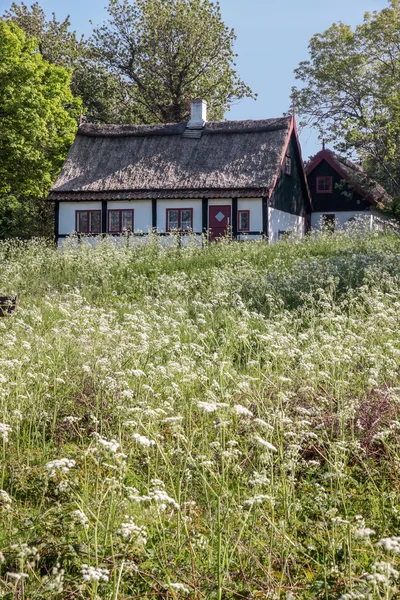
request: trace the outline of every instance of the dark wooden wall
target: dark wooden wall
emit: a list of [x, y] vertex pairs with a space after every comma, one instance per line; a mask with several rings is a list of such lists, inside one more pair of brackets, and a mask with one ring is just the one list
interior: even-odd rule
[[307, 212], [311, 212], [305, 186], [302, 182], [303, 178], [301, 164], [301, 158], [299, 153], [295, 135], [293, 134], [289, 145], [288, 152], [292, 160], [292, 171], [290, 176], [285, 173], [285, 164], [283, 164], [280, 174], [271, 199], [271, 207], [283, 211], [296, 215], [305, 216]]
[[[357, 191], [345, 184], [340, 174], [330, 165], [323, 159], [308, 176], [308, 183], [312, 199], [313, 207], [314, 212], [332, 213], [342, 211], [370, 211], [370, 203], [363, 198]], [[316, 188], [316, 181], [318, 176], [333, 176], [333, 182], [332, 193], [317, 193]]]

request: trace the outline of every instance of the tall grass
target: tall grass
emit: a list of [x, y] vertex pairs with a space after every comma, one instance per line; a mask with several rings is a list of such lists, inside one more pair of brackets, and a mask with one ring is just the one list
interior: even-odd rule
[[42, 241], [0, 243], [0, 294], [18, 293], [20, 301], [16, 314], [0, 321], [0, 514], [0, 598], [43, 599], [213, 598], [220, 599], [260, 598], [387, 599], [398, 597], [400, 494], [400, 238], [390, 234], [361, 235], [355, 231], [275, 244], [256, 242], [164, 248], [152, 237], [147, 245], [133, 246], [128, 239], [118, 246], [106, 239], [93, 246], [71, 242], [60, 251]]

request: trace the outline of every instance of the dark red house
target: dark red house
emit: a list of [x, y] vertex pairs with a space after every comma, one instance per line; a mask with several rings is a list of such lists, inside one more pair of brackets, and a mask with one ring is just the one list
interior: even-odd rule
[[330, 150], [324, 148], [306, 166], [306, 173], [313, 206], [311, 218], [311, 228], [319, 228], [324, 222], [333, 229], [363, 216], [368, 218], [372, 227], [376, 218], [383, 218], [376, 209], [379, 202], [388, 196], [384, 189], [379, 185], [370, 181], [361, 166], [345, 158], [339, 156]]

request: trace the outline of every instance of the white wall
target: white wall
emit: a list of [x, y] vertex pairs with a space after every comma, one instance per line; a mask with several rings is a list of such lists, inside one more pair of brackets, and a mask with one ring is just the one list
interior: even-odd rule
[[[138, 200], [134, 201], [108, 201], [107, 210], [112, 209], [134, 209], [134, 227], [135, 231], [141, 231], [145, 233], [152, 229], [152, 205], [151, 200], [145, 200], [143, 201]], [[68, 235], [75, 231], [76, 227], [76, 219], [75, 212], [78, 210], [102, 210], [102, 202], [60, 202], [59, 215], [59, 235]]]
[[170, 208], [174, 208], [193, 209], [193, 232], [200, 233], [202, 232], [202, 200], [197, 200], [190, 199], [186, 200], [157, 200], [157, 228], [159, 232], [165, 232], [167, 228], [166, 223], [166, 211]]
[[269, 207], [269, 241], [274, 242], [278, 241], [279, 231], [291, 232], [300, 237], [304, 236], [305, 222], [304, 217], [292, 214]]
[[321, 229], [322, 222], [322, 218], [324, 214], [335, 214], [335, 228], [341, 228], [347, 224], [349, 220], [357, 218], [359, 219], [361, 218], [366, 220], [368, 226], [372, 227], [373, 221], [373, 216], [370, 212], [350, 211], [340, 211], [336, 212], [333, 211], [329, 212], [313, 212], [311, 216], [311, 225], [312, 229]]
[[151, 200], [136, 200], [132, 201], [108, 201], [107, 210], [118, 209], [134, 209], [134, 231], [136, 232], [140, 231], [147, 234], [152, 228], [152, 204]]
[[80, 210], [101, 210], [102, 206], [102, 202], [60, 202], [59, 211], [59, 235], [66, 235], [70, 234], [76, 230], [76, 220], [75, 211]]
[[222, 198], [224, 199], [212, 199], [208, 200], [208, 202], [209, 206], [214, 205], [222, 205], [231, 206], [232, 204], [232, 200], [227, 198]]
[[262, 233], [263, 228], [262, 207], [262, 199], [248, 199], [238, 198], [238, 210], [250, 210], [250, 231]]

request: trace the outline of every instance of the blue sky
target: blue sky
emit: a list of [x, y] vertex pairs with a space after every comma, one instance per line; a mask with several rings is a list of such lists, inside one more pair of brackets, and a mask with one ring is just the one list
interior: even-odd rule
[[[258, 95], [257, 102], [247, 99], [234, 106], [226, 116], [230, 119], [258, 119], [279, 116], [289, 108], [289, 97], [291, 88], [295, 83], [293, 71], [300, 61], [307, 59], [307, 47], [310, 37], [315, 33], [323, 31], [338, 20], [353, 26], [360, 23], [366, 11], [380, 10], [388, 5], [388, 0], [302, 0], [220, 0], [222, 15], [227, 25], [234, 28], [237, 36], [236, 50], [239, 55], [237, 63], [239, 73]], [[58, 0], [39, 0], [39, 3], [49, 15], [54, 11], [59, 19], [70, 13], [72, 26], [80, 33], [90, 34], [91, 27], [88, 20], [96, 24], [104, 20], [106, 16], [105, 7], [107, 0], [70, 0], [66, 2]], [[309, 130], [302, 133], [301, 139], [304, 158], [317, 152], [320, 148], [315, 132]], [[0, 0], [0, 13], [11, 6], [13, 0]], [[25, 0], [28, 5], [34, 0]]]

